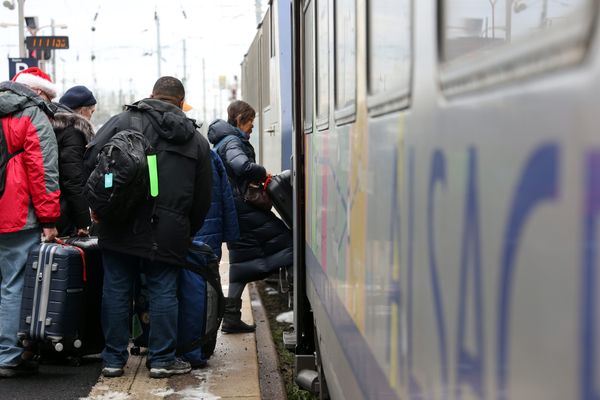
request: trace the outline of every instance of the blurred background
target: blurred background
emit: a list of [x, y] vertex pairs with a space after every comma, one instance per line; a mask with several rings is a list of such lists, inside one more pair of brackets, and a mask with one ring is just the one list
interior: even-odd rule
[[19, 50], [19, 23], [21, 10], [24, 21], [24, 36], [68, 36], [69, 48], [42, 51], [32, 54], [25, 48], [26, 57], [36, 56], [39, 66], [52, 76], [59, 89], [59, 97], [67, 89], [78, 84], [87, 86], [94, 92], [98, 100], [97, 110], [92, 121], [97, 128], [112, 115], [120, 111], [123, 105], [148, 96], [156, 79], [165, 75], [175, 76], [184, 82], [187, 92], [187, 102], [194, 108], [187, 113], [191, 118], [210, 121], [225, 114], [227, 104], [235, 97], [239, 98], [240, 63], [255, 34], [257, 26], [268, 6], [268, 0], [177, 0], [173, 1], [121, 0], [3, 0], [0, 10], [0, 57], [0, 81], [10, 79], [10, 59], [22, 57]]

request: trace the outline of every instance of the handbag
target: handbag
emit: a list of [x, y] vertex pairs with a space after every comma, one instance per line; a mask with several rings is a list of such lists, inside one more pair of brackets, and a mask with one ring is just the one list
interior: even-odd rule
[[244, 201], [253, 207], [265, 211], [270, 211], [272, 207], [272, 201], [270, 197], [267, 192], [263, 183], [250, 182], [247, 187], [243, 197]]

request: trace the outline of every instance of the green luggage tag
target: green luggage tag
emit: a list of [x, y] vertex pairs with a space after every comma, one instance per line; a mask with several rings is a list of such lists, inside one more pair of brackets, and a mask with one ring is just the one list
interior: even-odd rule
[[158, 180], [157, 163], [157, 159], [155, 154], [147, 155], [148, 169], [149, 173], [150, 187], [150, 195], [153, 197], [157, 197], [159, 193]]

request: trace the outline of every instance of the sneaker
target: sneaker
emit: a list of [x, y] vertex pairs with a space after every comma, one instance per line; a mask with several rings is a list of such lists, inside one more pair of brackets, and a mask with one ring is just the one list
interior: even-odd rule
[[101, 372], [104, 377], [112, 378], [113, 377], [119, 377], [123, 375], [124, 371], [122, 367], [104, 367]]
[[16, 376], [29, 375], [37, 373], [39, 368], [39, 364], [37, 362], [29, 360], [24, 360], [16, 366], [8, 366], [0, 367], [0, 378], [11, 378]]
[[167, 378], [173, 375], [184, 374], [188, 373], [192, 370], [190, 363], [177, 358], [174, 362], [167, 366], [161, 367], [151, 367], [149, 375], [152, 378]]

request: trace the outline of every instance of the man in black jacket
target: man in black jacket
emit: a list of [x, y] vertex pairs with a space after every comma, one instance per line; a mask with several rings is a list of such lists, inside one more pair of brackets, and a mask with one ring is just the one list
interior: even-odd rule
[[201, 226], [210, 206], [212, 177], [209, 143], [200, 134], [193, 120], [187, 118], [182, 111], [185, 93], [182, 83], [174, 77], [162, 77], [155, 83], [151, 97], [125, 107], [126, 111], [113, 117], [100, 129], [85, 155], [85, 164], [88, 177], [95, 166], [97, 154], [113, 135], [122, 130], [131, 128], [131, 113], [138, 113], [142, 120], [142, 130], [157, 154], [159, 196], [142, 202], [131, 218], [120, 222], [98, 221], [99, 244], [102, 250], [105, 275], [103, 292], [102, 321], [106, 344], [103, 354], [104, 366], [102, 372], [105, 377], [121, 376], [128, 357], [129, 323], [129, 306], [132, 284], [139, 270], [145, 274], [149, 293], [151, 328], [150, 326], [148, 360], [151, 378], [162, 378], [191, 371], [189, 363], [175, 358], [177, 327], [177, 288], [178, 266], [184, 265], [188, 247], [194, 234]]

